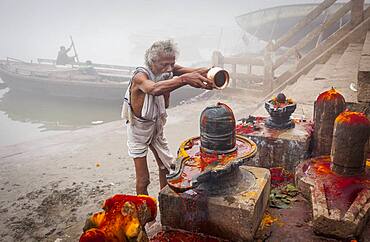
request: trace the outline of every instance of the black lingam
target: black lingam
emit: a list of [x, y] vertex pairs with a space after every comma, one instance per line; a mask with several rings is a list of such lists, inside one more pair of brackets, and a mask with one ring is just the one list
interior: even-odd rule
[[204, 152], [209, 153], [226, 154], [236, 150], [235, 122], [236, 124], [235, 118], [231, 109], [226, 105], [222, 103], [218, 103], [217, 105], [208, 107], [202, 112], [200, 119], [200, 136], [201, 148]]
[[296, 103], [294, 103], [291, 99], [287, 99], [285, 95], [281, 93], [276, 96], [277, 97], [270, 100], [265, 103], [265, 108], [269, 114], [270, 116], [265, 123], [267, 127], [275, 129], [287, 129], [294, 128], [295, 126], [294, 120], [291, 119], [291, 114], [295, 111], [296, 107]]
[[202, 183], [202, 190], [206, 190], [208, 194], [222, 193], [226, 190], [231, 191], [229, 187], [235, 187], [235, 184], [240, 184], [240, 180], [245, 180], [245, 175], [241, 174], [239, 170], [239, 166], [243, 165], [246, 160], [252, 158], [256, 152], [256, 144], [247, 138], [235, 135], [235, 118], [233, 112], [226, 104], [219, 103], [216, 105], [207, 107], [202, 113], [200, 119], [200, 136], [191, 138], [185, 141], [180, 145], [177, 158], [173, 168], [167, 176], [167, 180], [170, 187], [178, 192], [182, 192], [197, 187]]

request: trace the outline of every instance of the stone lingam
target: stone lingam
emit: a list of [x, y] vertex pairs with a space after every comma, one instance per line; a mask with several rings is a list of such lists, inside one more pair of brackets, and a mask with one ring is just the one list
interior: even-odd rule
[[254, 167], [244, 166], [245, 161], [253, 157], [257, 149], [255, 143], [249, 139], [235, 134], [235, 120], [232, 110], [226, 105], [221, 102], [214, 106], [208, 107], [202, 112], [200, 120], [200, 136], [191, 138], [183, 142], [180, 146], [176, 163], [167, 178], [169, 186], [165, 187], [159, 194], [159, 200], [161, 216], [161, 223], [164, 228], [172, 228], [202, 233], [234, 241], [252, 241], [267, 205], [270, 187], [270, 174], [267, 169]]
[[336, 118], [340, 113], [344, 111], [346, 107], [346, 103], [344, 97], [338, 92], [333, 88], [320, 94], [317, 98], [314, 104], [314, 122], [313, 147], [313, 151], [312, 149], [313, 156], [329, 155], [331, 151], [332, 140], [333, 136], [334, 122]]
[[356, 238], [360, 235], [364, 228], [370, 215], [370, 168], [367, 164], [367, 144], [370, 134], [370, 122], [364, 113], [347, 111], [344, 111], [337, 116], [334, 123], [333, 140], [331, 150], [331, 155], [318, 156], [304, 161], [296, 168], [296, 182], [298, 187], [304, 196], [311, 201], [313, 210], [313, 227], [315, 232], [321, 234], [334, 237], [346, 239]]

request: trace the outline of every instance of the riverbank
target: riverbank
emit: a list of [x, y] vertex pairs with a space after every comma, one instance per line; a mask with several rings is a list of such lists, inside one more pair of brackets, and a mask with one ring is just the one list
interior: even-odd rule
[[[100, 210], [100, 204], [107, 198], [117, 193], [135, 194], [135, 173], [132, 160], [127, 156], [126, 139], [126, 130], [121, 121], [115, 121], [93, 127], [82, 129], [18, 144], [0, 147], [0, 212], [2, 219], [0, 223], [0, 241], [54, 241], [59, 238], [63, 241], [75, 241], [79, 238], [87, 215]], [[206, 107], [222, 100], [232, 108], [237, 119], [247, 116], [248, 108], [254, 108], [253, 96], [246, 97], [243, 92], [234, 90], [233, 94], [226, 92], [213, 95], [207, 94], [200, 98], [168, 110], [169, 117], [165, 130], [172, 152], [175, 153], [180, 143], [187, 138], [199, 135], [199, 119], [201, 111]], [[159, 187], [157, 167], [153, 157], [149, 156], [148, 160], [151, 178], [149, 190], [150, 195], [157, 197]], [[250, 107], [246, 104], [250, 99]]]
[[[117, 193], [135, 194], [135, 173], [132, 160], [127, 156], [126, 139], [126, 130], [121, 121], [115, 121], [109, 123], [56, 135], [14, 145], [0, 147], [0, 214], [2, 218], [0, 225], [0, 241], [77, 241], [82, 232], [86, 217], [90, 214], [101, 210], [100, 206], [104, 200]], [[199, 118], [203, 109], [220, 101], [226, 103], [233, 109], [236, 119], [248, 117], [255, 108], [260, 99], [249, 94], [245, 91], [234, 89], [227, 89], [220, 92], [207, 93], [186, 103], [168, 110], [168, 120], [165, 131], [171, 149], [174, 154], [180, 143], [190, 137], [199, 135]], [[311, 212], [308, 203], [301, 198], [293, 205], [293, 209], [267, 209], [271, 214], [280, 219], [283, 223], [276, 223], [267, 230], [262, 231], [255, 236], [262, 240], [267, 238], [272, 240], [281, 241], [285, 238], [295, 239], [300, 238], [315, 241], [336, 241], [329, 239], [317, 237], [312, 232]], [[326, 91], [321, 88], [312, 88], [309, 83], [304, 83], [306, 88], [296, 88], [294, 92], [286, 90], [297, 101], [300, 108], [296, 110], [295, 116], [305, 115], [308, 120], [312, 117], [313, 103], [307, 103], [306, 97], [313, 99], [321, 92]], [[153, 197], [157, 197], [159, 190], [157, 166], [151, 154], [148, 159], [151, 178], [149, 192]], [[254, 114], [267, 115], [261, 106]], [[347, 96], [352, 92], [344, 88], [341, 93]], [[370, 234], [370, 228], [364, 232], [364, 239]]]

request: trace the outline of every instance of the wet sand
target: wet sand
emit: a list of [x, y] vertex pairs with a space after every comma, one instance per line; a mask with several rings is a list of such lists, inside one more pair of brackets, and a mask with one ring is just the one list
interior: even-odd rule
[[[9, 146], [0, 147], [0, 213], [1, 217], [0, 228], [0, 241], [64, 241], [76, 241], [80, 236], [86, 218], [89, 214], [99, 211], [102, 203], [105, 199], [117, 193], [135, 194], [135, 173], [132, 160], [127, 156], [126, 139], [126, 130], [121, 121], [115, 121], [93, 127], [69, 132], [40, 139]], [[256, 100], [251, 96], [247, 96], [242, 92], [230, 92], [208, 94], [197, 100], [169, 109], [168, 113], [169, 117], [165, 130], [172, 152], [175, 153], [180, 143], [187, 138], [199, 135], [199, 119], [201, 111], [207, 106], [216, 104], [218, 100], [222, 100], [233, 108], [236, 118], [246, 117], [248, 109], [254, 108], [254, 104], [246, 105], [247, 100]], [[151, 178], [149, 189], [150, 195], [157, 197], [159, 190], [157, 166], [151, 153], [148, 159]]]

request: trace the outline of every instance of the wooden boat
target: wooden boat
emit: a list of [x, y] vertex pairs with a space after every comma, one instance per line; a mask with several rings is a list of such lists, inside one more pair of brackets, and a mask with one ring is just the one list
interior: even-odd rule
[[[288, 30], [294, 26], [298, 21], [304, 17], [311, 11], [319, 5], [314, 3], [312, 4], [297, 4], [280, 6], [263, 9], [247, 13], [236, 17], [236, 22], [244, 31], [257, 38], [268, 42], [279, 39]], [[286, 47], [290, 47], [296, 45], [294, 44], [313, 29], [321, 24], [337, 11], [341, 7], [346, 3], [335, 3], [311, 23], [296, 34], [296, 38], [295, 38], [283, 45]], [[335, 23], [323, 33], [321, 37], [313, 41], [313, 45], [330, 35], [350, 20], [350, 13], [345, 14], [339, 21]], [[365, 8], [369, 6], [369, 4], [365, 4]]]
[[[11, 58], [5, 60], [0, 60], [0, 77], [7, 86], [13, 91], [20, 91], [43, 96], [48, 96], [63, 97], [81, 99], [113, 101], [116, 103], [122, 103], [123, 97], [126, 90], [132, 73], [136, 67], [100, 64], [93, 64], [79, 63], [79, 65], [73, 65], [61, 66], [55, 65], [55, 60], [45, 59], [38, 59], [37, 63], [31, 63]], [[205, 91], [202, 89], [197, 89], [186, 86], [174, 91], [171, 95], [171, 106], [179, 104], [183, 101], [198, 95]]]
[[106, 100], [121, 100], [127, 87], [132, 72], [135, 68], [134, 67], [111, 65], [99, 64], [91, 64], [79, 63], [79, 65], [73, 65], [61, 66], [55, 65], [55, 60], [43, 59], [38, 59], [38, 63], [30, 63], [11, 58], [0, 61], [0, 76], [3, 81], [10, 89], [18, 91], [29, 92], [37, 94], [63, 97], [91, 99]]

